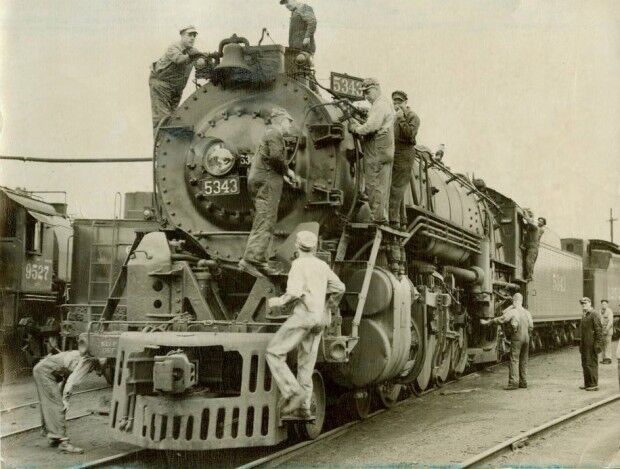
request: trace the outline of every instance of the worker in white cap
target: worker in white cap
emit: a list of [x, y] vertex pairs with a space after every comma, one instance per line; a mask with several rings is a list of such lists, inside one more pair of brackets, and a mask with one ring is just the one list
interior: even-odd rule
[[258, 150], [252, 160], [248, 176], [248, 189], [253, 201], [255, 209], [253, 224], [247, 242], [243, 257], [239, 263], [240, 269], [257, 277], [267, 275], [273, 275], [278, 273], [267, 263], [269, 245], [275, 229], [284, 180], [294, 186], [299, 183], [299, 179], [294, 172], [288, 165], [284, 136], [291, 133], [293, 119], [285, 109], [276, 106], [271, 112], [270, 123], [261, 140]]
[[[293, 313], [282, 325], [267, 346], [266, 359], [272, 374], [282, 396], [280, 411], [280, 419], [310, 420], [314, 418], [311, 407], [312, 385], [312, 375], [317, 357], [318, 349], [324, 328], [330, 325], [332, 312], [326, 304], [336, 309], [344, 293], [345, 286], [327, 264], [315, 256], [317, 245], [317, 237], [313, 232], [301, 231], [296, 237], [297, 258], [293, 261], [288, 277], [287, 287], [285, 295], [268, 299], [268, 307], [274, 309], [294, 302]], [[297, 347], [297, 380], [286, 363], [287, 354]], [[326, 303], [327, 294], [331, 296], [330, 301]]]
[[162, 120], [174, 112], [180, 103], [183, 91], [188, 81], [193, 67], [202, 68], [206, 65], [206, 61], [201, 52], [194, 48], [197, 31], [195, 27], [190, 25], [185, 27], [180, 30], [181, 39], [169, 46], [164, 55], [157, 61], [152, 64], [149, 81], [153, 123], [154, 132]]
[[48, 442], [51, 447], [57, 447], [61, 452], [70, 453], [83, 453], [82, 449], [71, 444], [67, 435], [65, 416], [69, 405], [69, 401], [75, 386], [83, 380], [87, 374], [93, 371], [100, 371], [103, 362], [89, 355], [87, 343], [81, 338], [77, 350], [66, 351], [47, 356], [37, 363], [33, 369], [33, 376], [39, 399], [43, 434], [48, 438]]
[[366, 193], [368, 197], [373, 222], [377, 224], [388, 224], [388, 209], [391, 175], [395, 149], [394, 142], [394, 128], [395, 112], [391, 99], [382, 92], [378, 81], [372, 77], [363, 81], [361, 88], [365, 97], [371, 104], [367, 119], [363, 124], [353, 121], [350, 125], [350, 131], [362, 137], [362, 143], [364, 159], [364, 169]]

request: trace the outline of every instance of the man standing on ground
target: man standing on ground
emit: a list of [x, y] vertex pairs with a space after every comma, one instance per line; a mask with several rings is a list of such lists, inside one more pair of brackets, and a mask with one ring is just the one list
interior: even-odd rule
[[512, 299], [513, 304], [503, 312], [502, 316], [489, 320], [481, 320], [481, 325], [494, 324], [502, 324], [509, 323], [511, 344], [510, 349], [509, 376], [509, 383], [505, 390], [514, 390], [520, 388], [527, 388], [527, 368], [529, 356], [529, 347], [530, 335], [533, 329], [533, 322], [531, 314], [522, 306], [523, 296], [519, 293], [515, 293]]
[[353, 120], [350, 125], [350, 131], [364, 138], [362, 144], [364, 160], [365, 184], [373, 223], [380, 224], [387, 224], [390, 181], [394, 156], [394, 124], [395, 114], [393, 105], [390, 99], [382, 93], [378, 80], [370, 78], [363, 81], [361, 88], [365, 97], [371, 104], [366, 121], [363, 125]]
[[[42, 425], [42, 431], [47, 438], [50, 446], [57, 447], [61, 451], [67, 453], [82, 453], [83, 450], [70, 444], [67, 434], [65, 415], [68, 408], [68, 402], [73, 392], [74, 386], [83, 380], [88, 373], [99, 369], [99, 361], [88, 354], [86, 343], [80, 339], [77, 350], [67, 351], [45, 357], [33, 367], [33, 375], [39, 399]], [[64, 381], [63, 391], [58, 385]]]
[[149, 81], [152, 112], [153, 128], [155, 132], [161, 120], [174, 112], [180, 103], [183, 91], [187, 83], [193, 67], [202, 68], [207, 63], [198, 50], [194, 48], [195, 39], [197, 35], [197, 31], [194, 26], [188, 26], [180, 30], [181, 40], [169, 46], [164, 55], [157, 61], [152, 64]]
[[528, 214], [523, 219], [525, 224], [524, 231], [524, 237], [525, 251], [524, 256], [525, 260], [524, 265], [524, 280], [531, 281], [533, 277], [533, 273], [536, 260], [537, 260], [541, 238], [544, 233], [546, 225], [546, 219], [540, 216], [535, 222], [533, 219], [533, 214], [528, 209]]
[[314, 35], [317, 25], [317, 21], [313, 9], [308, 5], [303, 3], [299, 0], [280, 0], [280, 4], [284, 5], [291, 11], [291, 15], [289, 27], [289, 47], [306, 53], [312, 56], [316, 50]]
[[279, 205], [285, 179], [292, 184], [297, 183], [297, 176], [288, 166], [284, 136], [290, 132], [293, 119], [285, 109], [276, 107], [272, 111], [270, 118], [271, 124], [266, 130], [263, 136], [257, 152], [252, 160], [248, 175], [248, 188], [254, 204], [255, 210], [253, 223], [242, 260], [239, 263], [239, 268], [255, 276], [272, 275], [276, 273], [269, 265], [267, 261], [269, 245], [275, 229]]
[[614, 323], [613, 311], [609, 308], [607, 299], [603, 299], [601, 302], [601, 320], [603, 339], [603, 347], [601, 364], [612, 364], [611, 354], [613, 352], [611, 351], [613, 331], [613, 321]]
[[601, 318], [597, 311], [592, 308], [591, 301], [588, 297], [583, 297], [580, 301], [582, 306], [583, 314], [580, 326], [580, 350], [584, 379], [584, 385], [579, 388], [588, 391], [598, 391], [598, 355], [601, 351], [602, 337], [602, 333]]
[[[327, 264], [315, 256], [318, 241], [315, 234], [307, 231], [302, 231], [297, 234], [296, 243], [298, 257], [293, 261], [288, 277], [286, 293], [282, 296], [268, 299], [269, 308], [280, 307], [295, 302], [293, 313], [282, 325], [270, 342], [267, 348], [266, 359], [272, 374], [283, 398], [280, 410], [280, 419], [309, 420], [314, 418], [311, 408], [312, 384], [312, 375], [317, 357], [318, 349], [324, 328], [330, 325], [332, 312], [326, 308], [326, 296], [331, 295], [329, 304], [333, 307], [337, 307], [345, 291], [345, 286]], [[297, 380], [286, 363], [287, 354], [297, 347]]]

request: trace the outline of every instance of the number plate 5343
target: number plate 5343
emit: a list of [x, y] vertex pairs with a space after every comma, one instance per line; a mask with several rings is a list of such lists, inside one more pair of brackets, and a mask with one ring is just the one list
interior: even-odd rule
[[204, 179], [201, 184], [202, 186], [203, 193], [208, 196], [229, 195], [240, 194], [240, 185], [238, 176], [232, 176], [232, 177], [209, 179]]

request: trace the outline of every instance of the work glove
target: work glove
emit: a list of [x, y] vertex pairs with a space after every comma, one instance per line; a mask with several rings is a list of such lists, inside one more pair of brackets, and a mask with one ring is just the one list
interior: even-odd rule
[[267, 300], [267, 304], [269, 308], [276, 308], [281, 307], [285, 304], [284, 303], [281, 297], [272, 297]]

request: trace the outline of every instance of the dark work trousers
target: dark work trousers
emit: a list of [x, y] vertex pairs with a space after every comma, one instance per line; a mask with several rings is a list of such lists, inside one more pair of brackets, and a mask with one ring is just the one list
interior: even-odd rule
[[583, 370], [584, 380], [584, 387], [591, 387], [598, 386], [598, 355], [596, 351], [593, 347], [584, 347], [580, 349], [582, 366]]
[[527, 368], [529, 357], [529, 337], [524, 340], [512, 340], [510, 348], [509, 377], [509, 386], [527, 386]]
[[539, 245], [534, 247], [527, 247], [525, 257], [525, 267], [524, 278], [528, 280], [533, 278], [534, 267], [537, 259], [539, 250]]
[[245, 260], [254, 263], [263, 263], [267, 261], [267, 256], [270, 243], [276, 226], [278, 210], [283, 188], [283, 177], [275, 172], [265, 172], [263, 171], [249, 181], [249, 187], [253, 200], [255, 208], [254, 218], [252, 227], [243, 256]]

